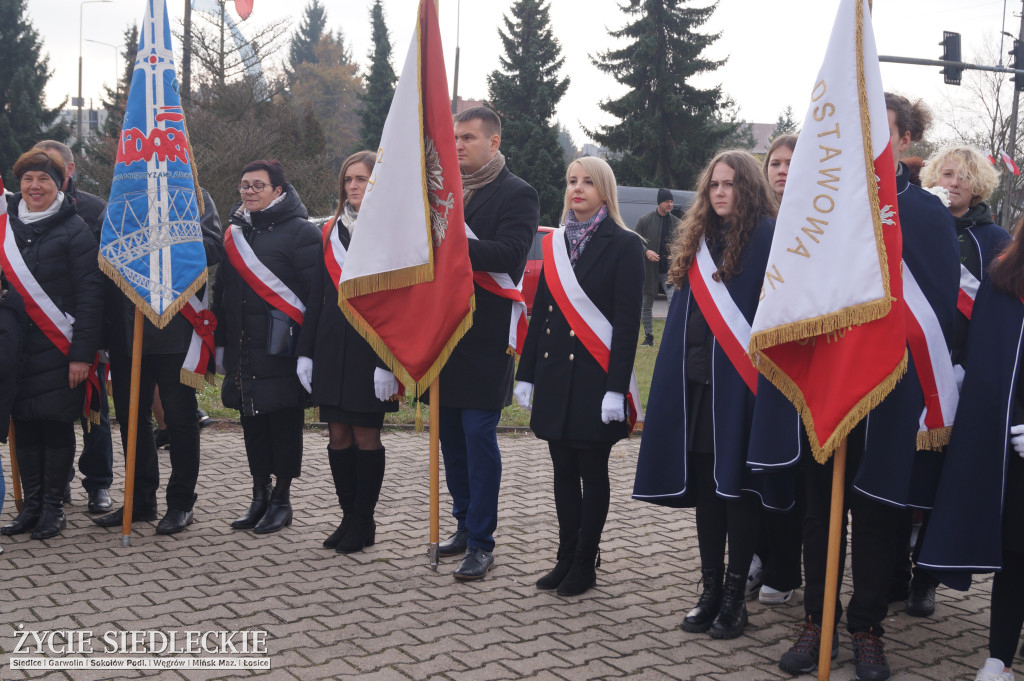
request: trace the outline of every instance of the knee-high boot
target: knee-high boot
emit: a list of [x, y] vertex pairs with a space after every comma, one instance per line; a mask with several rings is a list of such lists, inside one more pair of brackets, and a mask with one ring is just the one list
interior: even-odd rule
[[269, 502], [267, 510], [254, 529], [255, 534], [266, 534], [276, 532], [292, 523], [293, 515], [292, 508], [290, 502], [290, 490], [291, 478], [278, 477]]
[[65, 447], [63, 448], [45, 448], [43, 464], [42, 495], [42, 511], [38, 521], [31, 535], [31, 539], [46, 539], [59, 535], [66, 526], [66, 519], [63, 508], [65, 487], [67, 483], [68, 472], [74, 463], [75, 447]]
[[232, 529], [253, 529], [265, 514], [269, 505], [272, 490], [271, 477], [253, 477], [253, 491], [251, 504], [245, 513], [230, 524]]
[[355, 516], [354, 508], [357, 488], [357, 446], [354, 444], [347, 448], [341, 449], [328, 448], [329, 462], [339, 504], [343, 514], [342, 521], [335, 530], [323, 543], [324, 548], [335, 549], [349, 529]]
[[43, 459], [42, 452], [39, 448], [17, 447], [16, 454], [22, 487], [23, 501], [22, 509], [16, 518], [10, 523], [0, 528], [0, 534], [7, 535], [21, 534], [33, 530], [39, 519], [42, 508], [42, 477]]
[[358, 450], [357, 455], [357, 485], [354, 508], [355, 517], [352, 524], [337, 546], [336, 551], [340, 553], [354, 553], [374, 544], [376, 527], [374, 519], [375, 508], [378, 500], [385, 472], [385, 448], [375, 450]]

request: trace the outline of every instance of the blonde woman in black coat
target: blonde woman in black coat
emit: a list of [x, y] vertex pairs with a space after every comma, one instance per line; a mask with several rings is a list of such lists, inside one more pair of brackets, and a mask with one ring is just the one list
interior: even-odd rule
[[[533, 394], [532, 431], [548, 443], [554, 469], [554, 491], [559, 529], [559, 544], [556, 567], [537, 582], [538, 588], [568, 596], [581, 594], [595, 585], [600, 539], [611, 498], [607, 463], [612, 445], [629, 434], [627, 399], [639, 332], [644, 274], [644, 248], [640, 238], [625, 227], [618, 211], [615, 176], [605, 161], [587, 156], [571, 163], [568, 169], [562, 228], [547, 237], [544, 268], [534, 303], [533, 313], [517, 374], [516, 399], [527, 407]], [[588, 331], [602, 324], [610, 327], [610, 346], [595, 346]], [[578, 321], [589, 300], [590, 308], [590, 325]], [[594, 350], [608, 363], [606, 369], [596, 356]], [[574, 299], [573, 288], [587, 300]]]
[[300, 382], [311, 395], [329, 429], [328, 459], [343, 518], [336, 530], [323, 542], [323, 546], [348, 555], [375, 543], [374, 513], [385, 471], [385, 449], [380, 438], [385, 412], [398, 411], [398, 401], [389, 399], [398, 392], [397, 378], [378, 358], [368, 343], [348, 321], [339, 306], [337, 285], [343, 264], [343, 258], [355, 229], [359, 210], [376, 158], [374, 152], [362, 151], [347, 157], [339, 175], [340, 203], [334, 218], [325, 225], [323, 232], [324, 257], [314, 276], [299, 346], [297, 373]]

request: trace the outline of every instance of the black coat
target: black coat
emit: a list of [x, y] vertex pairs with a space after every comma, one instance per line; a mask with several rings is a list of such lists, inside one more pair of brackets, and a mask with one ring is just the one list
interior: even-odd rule
[[[191, 342], [193, 326], [182, 314], [176, 314], [163, 329], [158, 329], [148, 318], [144, 318], [143, 329], [143, 355], [176, 354], [187, 353]], [[221, 221], [212, 197], [203, 189], [204, 211], [200, 223], [208, 268], [218, 265], [223, 257], [223, 238]], [[135, 306], [129, 303], [122, 292], [114, 285], [113, 293], [108, 288], [107, 305], [115, 308], [119, 317], [117, 327], [113, 332], [119, 336], [111, 341], [111, 345], [114, 349], [130, 356], [134, 329]], [[201, 298], [205, 292], [205, 288], [198, 290], [196, 295]], [[114, 301], [110, 300], [112, 294]]]
[[[267, 356], [266, 349], [269, 306], [242, 278], [229, 260], [225, 257], [214, 285], [213, 309], [218, 321], [215, 337], [217, 347], [224, 347], [224, 364], [226, 376], [222, 386], [222, 400], [225, 406], [252, 415], [308, 405], [308, 395], [296, 376], [296, 358]], [[291, 184], [285, 184], [285, 197], [280, 203], [251, 215], [252, 224], [245, 223], [239, 211], [240, 203], [232, 209], [229, 225], [239, 225], [245, 238], [261, 262], [279, 278], [302, 300], [309, 300], [313, 277], [321, 261], [320, 231], [307, 220], [308, 212]]]
[[[300, 336], [298, 354], [313, 359], [312, 400], [314, 404], [334, 407], [353, 412], [374, 413], [398, 411], [398, 401], [382, 402], [375, 397], [373, 376], [377, 367], [387, 368], [368, 343], [348, 321], [338, 305], [338, 290], [330, 281], [330, 276], [322, 257], [315, 273]], [[351, 237], [349, 231], [343, 225], [338, 228], [340, 240], [347, 250]]]
[[[453, 350], [440, 375], [439, 384], [441, 405], [445, 407], [498, 410], [510, 404], [514, 359], [508, 352], [509, 330], [513, 302], [494, 295], [475, 285], [476, 308], [472, 326]], [[479, 240], [469, 240], [469, 257], [474, 271], [508, 273], [515, 282], [523, 275], [530, 245], [539, 223], [539, 205], [537, 191], [505, 168], [492, 183], [478, 190], [465, 208], [465, 219]]]
[[70, 196], [76, 211], [88, 227], [98, 244], [100, 237], [107, 202], [100, 197], [78, 189], [73, 178], [69, 178], [64, 194]]
[[574, 267], [574, 272], [582, 289], [613, 327], [608, 372], [604, 371], [572, 330], [563, 312], [550, 293], [543, 269], [534, 302], [533, 312], [516, 378], [535, 384], [531, 428], [538, 438], [547, 440], [575, 442], [613, 442], [628, 436], [628, 424], [624, 422], [603, 423], [601, 419], [602, 400], [606, 392], [628, 393], [639, 331], [644, 278], [644, 246], [637, 235], [620, 227], [608, 217], [599, 226]]
[[9, 208], [9, 223], [25, 263], [43, 289], [60, 310], [74, 318], [72, 340], [69, 353], [66, 357], [34, 323], [28, 319], [19, 372], [18, 393], [14, 408], [14, 417], [20, 420], [76, 421], [82, 414], [85, 387], [84, 382], [74, 389], [68, 387], [69, 361], [93, 363], [100, 342], [102, 309], [102, 276], [97, 263], [98, 247], [83, 220], [76, 213], [70, 198], [66, 196], [56, 215], [27, 225], [17, 219], [21, 193], [14, 195]]
[[9, 420], [17, 388], [18, 362], [23, 336], [24, 312], [23, 303], [17, 292], [10, 289], [5, 281], [0, 281], [0, 442], [6, 442], [8, 435], [7, 424]]

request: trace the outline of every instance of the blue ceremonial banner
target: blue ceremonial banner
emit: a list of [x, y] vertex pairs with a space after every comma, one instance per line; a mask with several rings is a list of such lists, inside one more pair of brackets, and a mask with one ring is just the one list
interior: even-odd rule
[[102, 232], [99, 253], [100, 266], [155, 325], [162, 328], [206, 281], [206, 260], [200, 225], [201, 212], [173, 57], [173, 47], [165, 0], [145, 0], [145, 15], [117, 153], [111, 192]]

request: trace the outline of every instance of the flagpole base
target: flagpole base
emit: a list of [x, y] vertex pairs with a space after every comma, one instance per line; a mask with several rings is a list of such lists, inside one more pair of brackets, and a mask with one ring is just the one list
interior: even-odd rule
[[131, 542], [130, 535], [122, 535], [121, 540], [121, 546], [124, 547], [129, 547], [131, 546]]
[[439, 557], [439, 545], [437, 542], [428, 543], [428, 555], [430, 568], [436, 572], [438, 571]]

